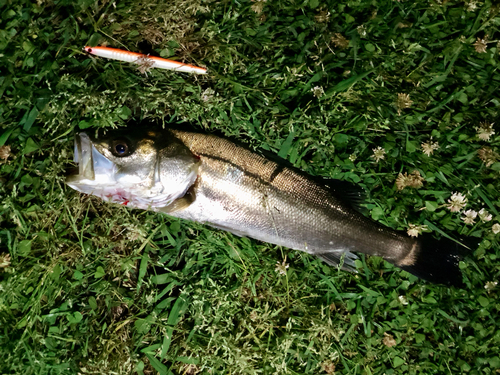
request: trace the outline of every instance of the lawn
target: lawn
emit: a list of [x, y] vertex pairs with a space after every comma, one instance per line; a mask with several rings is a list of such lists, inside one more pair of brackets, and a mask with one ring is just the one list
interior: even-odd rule
[[[500, 228], [500, 121], [500, 7], [491, 1], [261, 0], [77, 1], [0, 1], [0, 350], [0, 374], [429, 374], [500, 374], [500, 255], [498, 239]], [[274, 152], [309, 174], [357, 183], [370, 193], [367, 207], [372, 218], [397, 230], [430, 230], [437, 236], [463, 237], [475, 245], [460, 265], [464, 279], [463, 289], [427, 283], [375, 257], [359, 257], [357, 274], [340, 271], [308, 255], [151, 212], [129, 209], [77, 193], [65, 185], [65, 169], [71, 166], [74, 132], [122, 127], [142, 120], [181, 124], [235, 139], [251, 147]], [[132, 64], [92, 57], [81, 51], [85, 45], [103, 45], [147, 53], [209, 68], [209, 75], [199, 76], [160, 70], [140, 71]]]

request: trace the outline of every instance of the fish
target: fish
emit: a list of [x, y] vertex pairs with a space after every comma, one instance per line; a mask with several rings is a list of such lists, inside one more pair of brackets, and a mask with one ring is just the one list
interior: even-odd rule
[[178, 72], [183, 72], [201, 74], [206, 74], [208, 69], [183, 63], [176, 61], [134, 52], [114, 48], [99, 46], [91, 47], [93, 46], [86, 46], [82, 49], [88, 53], [96, 56], [127, 62], [139, 64], [146, 69], [153, 68], [157, 68], [170, 70], [174, 70]]
[[463, 281], [459, 265], [465, 247], [447, 238], [436, 239], [428, 233], [416, 238], [378, 223], [360, 212], [360, 203], [364, 198], [361, 188], [344, 181], [320, 179], [309, 175], [278, 158], [268, 156], [224, 137], [178, 128], [156, 129], [140, 124], [127, 129], [111, 131], [96, 137], [84, 132], [75, 134], [74, 161], [79, 167], [66, 180], [67, 185], [81, 193], [94, 195], [106, 201], [134, 208], [154, 211], [182, 219], [199, 222], [221, 230], [314, 255], [329, 264], [350, 271], [356, 271], [357, 252], [380, 257], [396, 266], [422, 279], [439, 284], [461, 286]]

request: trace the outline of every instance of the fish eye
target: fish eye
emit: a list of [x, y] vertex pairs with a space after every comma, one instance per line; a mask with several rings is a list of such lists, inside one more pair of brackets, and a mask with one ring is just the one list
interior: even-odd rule
[[126, 141], [122, 139], [118, 139], [113, 141], [112, 142], [111, 147], [111, 151], [114, 155], [118, 157], [122, 157], [126, 156], [130, 154], [130, 149], [127, 141]]

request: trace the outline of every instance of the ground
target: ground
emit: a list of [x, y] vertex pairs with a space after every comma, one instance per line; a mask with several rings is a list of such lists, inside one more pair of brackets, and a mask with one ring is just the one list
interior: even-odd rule
[[[0, 3], [0, 372], [4, 374], [438, 374], [450, 373], [491, 374], [500, 372], [499, 286], [500, 258], [497, 234], [500, 230], [499, 157], [499, 43], [500, 7], [489, 1], [317, 1], [217, 1], [213, 0], [131, 1], [14, 1]], [[464, 279], [463, 289], [429, 284], [374, 257], [360, 257], [357, 274], [340, 271], [308, 255], [149, 212], [109, 204], [71, 190], [64, 183], [65, 169], [71, 166], [73, 134], [77, 131], [116, 128], [141, 120], [191, 125], [200, 131], [213, 132], [277, 154], [310, 174], [357, 183], [370, 193], [367, 208], [372, 218], [390, 227], [417, 235], [425, 229], [437, 236], [466, 237], [476, 244], [460, 264]], [[209, 75], [197, 76], [160, 70], [139, 71], [135, 65], [92, 57], [81, 50], [86, 45], [106, 45], [208, 67]]]

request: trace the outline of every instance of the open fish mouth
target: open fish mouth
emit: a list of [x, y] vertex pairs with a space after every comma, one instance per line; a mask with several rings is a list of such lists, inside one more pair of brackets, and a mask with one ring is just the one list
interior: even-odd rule
[[73, 161], [79, 166], [73, 169], [67, 177], [66, 182], [69, 186], [81, 192], [91, 194], [97, 185], [109, 185], [115, 183], [114, 176], [116, 171], [116, 167], [114, 163], [108, 159], [97, 150], [93, 144], [89, 136], [85, 133], [79, 133], [75, 135], [74, 152], [74, 157]]
[[157, 156], [157, 150], [148, 143], [144, 143], [143, 151], [132, 155], [115, 155], [117, 145], [126, 149], [128, 145], [122, 138], [97, 140], [84, 133], [75, 134], [74, 155], [74, 161], [77, 165], [73, 173], [66, 178], [66, 184], [81, 193], [94, 195], [106, 201], [143, 209], [159, 210], [169, 206], [177, 199], [183, 197], [196, 180], [198, 172], [199, 158], [188, 154], [176, 154], [171, 157], [166, 157], [163, 171], [171, 171], [167, 186], [161, 182], [161, 161]]
[[78, 165], [77, 172], [69, 176], [67, 180], [68, 183], [72, 182], [76, 182], [76, 180], [84, 179], [93, 180], [95, 179], [92, 156], [92, 149], [94, 148], [87, 134], [83, 133], [75, 134], [74, 149], [74, 156], [73, 161]]

